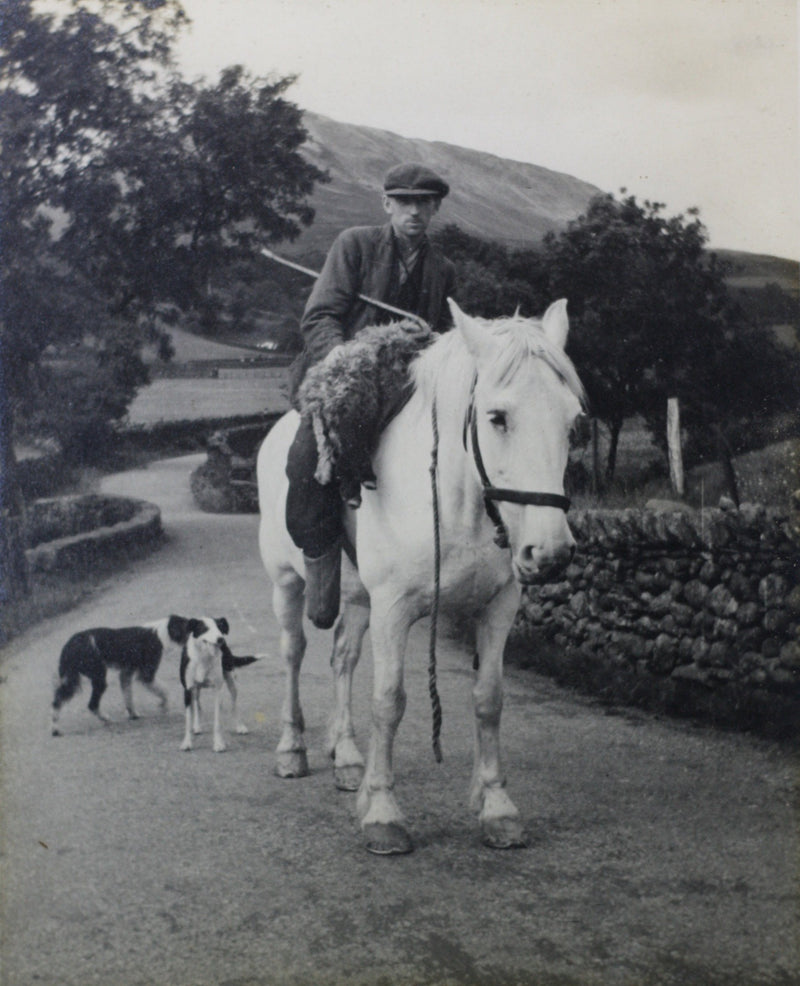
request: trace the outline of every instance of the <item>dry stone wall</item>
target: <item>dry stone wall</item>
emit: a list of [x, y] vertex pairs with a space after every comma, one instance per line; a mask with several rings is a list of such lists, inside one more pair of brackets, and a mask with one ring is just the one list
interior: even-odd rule
[[160, 510], [157, 505], [141, 500], [109, 495], [86, 494], [38, 500], [28, 505], [28, 546], [26, 556], [30, 572], [67, 572], [77, 575], [99, 565], [114, 564], [158, 546], [163, 537]]
[[679, 715], [700, 716], [722, 724], [783, 736], [800, 734], [800, 528], [796, 515], [747, 504], [740, 509], [583, 511], [569, 514], [579, 549], [562, 582], [526, 589], [509, 647], [511, 659], [593, 692], [613, 702], [637, 704]]

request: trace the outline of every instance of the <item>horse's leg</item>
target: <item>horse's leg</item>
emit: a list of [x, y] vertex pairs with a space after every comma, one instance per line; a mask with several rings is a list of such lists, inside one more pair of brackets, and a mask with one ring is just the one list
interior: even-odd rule
[[286, 688], [282, 712], [282, 732], [277, 748], [276, 774], [284, 778], [296, 778], [309, 774], [304, 736], [305, 726], [299, 698], [299, 675], [306, 648], [306, 639], [303, 629], [304, 582], [295, 572], [285, 572], [275, 582], [273, 593], [273, 607], [281, 630], [280, 641], [280, 651], [286, 665]]
[[506, 792], [500, 753], [499, 730], [503, 702], [502, 681], [503, 649], [519, 603], [519, 591], [514, 583], [502, 590], [485, 609], [477, 631], [477, 647], [479, 666], [473, 690], [475, 721], [475, 759], [470, 795], [470, 806], [478, 813], [484, 843], [493, 848], [510, 848], [523, 847], [525, 842], [518, 810]]
[[381, 855], [409, 853], [414, 848], [403, 816], [393, 794], [394, 780], [392, 761], [393, 741], [405, 709], [406, 697], [403, 683], [404, 657], [410, 622], [405, 607], [394, 600], [388, 601], [378, 592], [372, 596], [372, 642], [374, 669], [371, 734], [366, 769], [357, 800], [357, 807], [368, 850]]
[[370, 611], [367, 605], [346, 602], [334, 628], [334, 642], [331, 660], [334, 678], [335, 709], [330, 729], [328, 746], [330, 754], [334, 761], [334, 781], [338, 790], [357, 791], [364, 775], [364, 760], [356, 745], [352, 716], [352, 685], [354, 671], [360, 657], [363, 638], [370, 621]]

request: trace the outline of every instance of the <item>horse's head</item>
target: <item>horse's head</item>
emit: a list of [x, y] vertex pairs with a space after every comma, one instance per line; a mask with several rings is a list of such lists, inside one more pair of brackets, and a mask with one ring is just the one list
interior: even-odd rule
[[475, 363], [476, 375], [468, 422], [468, 439], [491, 517], [506, 532], [515, 577], [522, 585], [552, 579], [564, 568], [573, 555], [575, 543], [565, 516], [569, 503], [564, 496], [563, 484], [569, 449], [570, 432], [583, 408], [583, 389], [564, 348], [569, 327], [565, 299], [551, 304], [541, 321], [517, 317], [497, 320], [475, 319], [464, 314], [454, 302], [450, 302], [456, 328], [460, 332]]

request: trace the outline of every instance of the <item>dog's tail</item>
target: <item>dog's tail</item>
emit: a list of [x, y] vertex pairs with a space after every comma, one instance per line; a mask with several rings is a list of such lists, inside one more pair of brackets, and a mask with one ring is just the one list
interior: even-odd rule
[[66, 673], [53, 676], [54, 697], [53, 702], [53, 707], [57, 709], [64, 703], [70, 700], [81, 687], [80, 675], [76, 672], [68, 672]]
[[245, 656], [238, 656], [231, 654], [230, 657], [231, 663], [230, 667], [233, 669], [243, 667], [251, 664], [259, 660], [259, 657], [255, 655]]
[[53, 707], [57, 709], [65, 702], [70, 700], [81, 687], [81, 678], [79, 670], [79, 646], [78, 635], [74, 635], [63, 648], [60, 655], [57, 675], [54, 675], [53, 685], [54, 689]]
[[226, 641], [223, 639], [221, 644], [222, 664], [223, 672], [227, 673], [237, 668], [246, 666], [258, 660], [258, 657], [254, 655], [246, 656], [237, 656], [231, 653]]

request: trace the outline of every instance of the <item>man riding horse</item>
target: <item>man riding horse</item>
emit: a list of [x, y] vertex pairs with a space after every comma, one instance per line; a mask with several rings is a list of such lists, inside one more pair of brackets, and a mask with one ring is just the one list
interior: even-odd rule
[[[308, 300], [301, 323], [305, 346], [292, 369], [292, 402], [309, 367], [323, 360], [336, 346], [353, 338], [360, 329], [391, 320], [386, 311], [367, 302], [362, 295], [420, 317], [434, 332], [446, 331], [452, 323], [446, 299], [454, 292], [455, 276], [454, 266], [427, 239], [427, 228], [449, 190], [448, 184], [432, 170], [419, 164], [401, 164], [391, 169], [384, 179], [382, 204], [390, 220], [383, 226], [356, 227], [343, 231], [334, 242]], [[289, 453], [286, 472], [289, 479], [286, 513], [287, 529], [295, 544], [303, 551], [306, 579], [306, 607], [308, 616], [318, 628], [331, 628], [339, 611], [342, 528], [342, 500], [336, 482], [321, 484], [315, 479], [318, 451], [312, 421], [304, 414]], [[371, 477], [364, 477], [364, 484], [369, 485]]]

